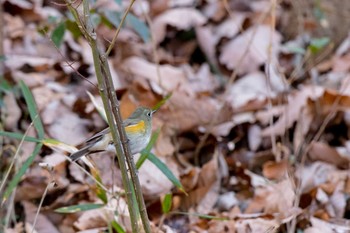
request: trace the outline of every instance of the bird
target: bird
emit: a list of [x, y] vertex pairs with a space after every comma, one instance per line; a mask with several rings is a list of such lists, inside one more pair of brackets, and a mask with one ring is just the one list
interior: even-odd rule
[[[151, 137], [152, 131], [152, 114], [156, 111], [146, 107], [138, 107], [128, 118], [123, 121], [123, 123], [132, 155], [136, 154], [140, 152], [147, 146]], [[115, 148], [112, 136], [108, 126], [107, 128], [94, 135], [90, 138], [85, 141], [85, 146], [70, 155], [71, 160], [76, 161], [82, 157], [94, 153], [104, 151], [111, 151], [115, 152]]]

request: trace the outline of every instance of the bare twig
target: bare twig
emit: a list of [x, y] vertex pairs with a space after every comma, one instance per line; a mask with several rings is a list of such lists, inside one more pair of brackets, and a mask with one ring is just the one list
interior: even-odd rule
[[136, 0], [131, 0], [131, 1], [128, 7], [124, 13], [124, 14], [120, 23], [112, 40], [112, 41], [109, 46], [105, 54], [105, 55], [107, 58], [113, 48], [115, 44], [120, 31], [128, 14], [131, 9], [133, 4], [135, 1]]
[[47, 169], [49, 173], [50, 177], [50, 179], [45, 189], [41, 199], [38, 207], [37, 210], [32, 226], [32, 233], [36, 232], [35, 230], [35, 226], [37, 221], [38, 215], [39, 217], [40, 210], [42, 206], [44, 200], [49, 190], [50, 189], [54, 188], [56, 185], [55, 180], [54, 182], [54, 177], [52, 173], [53, 169], [54, 168], [50, 166], [46, 166]]

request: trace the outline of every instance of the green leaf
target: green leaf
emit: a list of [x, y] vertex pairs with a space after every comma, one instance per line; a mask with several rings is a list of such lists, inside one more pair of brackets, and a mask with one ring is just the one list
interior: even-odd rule
[[122, 2], [122, 0], [114, 0], [117, 4], [121, 6]]
[[24, 139], [24, 141], [33, 142], [39, 142], [37, 143], [41, 142], [41, 140], [33, 137], [27, 136], [24, 135], [20, 133], [8, 132], [4, 131], [0, 131], [0, 136], [9, 137], [17, 139], [22, 140], [23, 137]]
[[305, 54], [306, 50], [304, 48], [295, 46], [287, 46], [285, 47], [288, 51], [289, 52], [293, 54], [303, 54], [301, 55]]
[[112, 226], [117, 233], [126, 233], [126, 232], [120, 224], [114, 220], [111, 222]]
[[66, 28], [66, 26], [65, 22], [61, 22], [53, 31], [51, 35], [51, 38], [54, 44], [58, 47], [62, 44]]
[[36, 156], [39, 152], [43, 144], [39, 143], [35, 146], [33, 153], [30, 156], [23, 164], [17, 173], [9, 183], [9, 184], [7, 187], [3, 196], [3, 200], [2, 203], [4, 203], [6, 201], [20, 181], [22, 177], [25, 173], [34, 160]]
[[12, 87], [10, 83], [3, 78], [3, 76], [0, 76], [0, 90], [5, 92], [7, 91], [11, 91]]
[[164, 175], [181, 191], [185, 193], [186, 193], [181, 183], [175, 176], [169, 168], [156, 156], [152, 153], [149, 153], [148, 155], [148, 159], [161, 170]]
[[98, 204], [92, 203], [88, 203], [86, 204], [72, 205], [72, 206], [57, 208], [59, 209], [55, 209], [55, 212], [60, 213], [74, 213], [82, 211], [92, 210], [94, 209], [98, 209], [104, 206], [106, 204]]
[[168, 99], [172, 96], [172, 93], [167, 94], [161, 101], [160, 101], [153, 107], [153, 111], [154, 109], [155, 111], [159, 109], [161, 106], [165, 104]]
[[77, 26], [76, 22], [69, 20], [66, 21], [66, 26], [67, 30], [69, 30], [72, 34], [74, 38], [75, 39], [79, 38], [82, 34], [78, 27], [78, 24]]
[[0, 62], [2, 62], [6, 60], [6, 56], [4, 55], [0, 55]]
[[119, 12], [111, 10], [107, 10], [103, 12], [105, 13], [104, 14], [106, 18], [114, 27], [118, 28], [119, 25], [121, 20], [121, 14]]
[[30, 90], [26, 84], [21, 80], [20, 82], [20, 86], [25, 99], [27, 105], [29, 110], [30, 116], [34, 124], [34, 126], [38, 134], [39, 139], [43, 139], [44, 137], [44, 128], [42, 123], [39, 117], [34, 99], [34, 98]]
[[94, 169], [91, 169], [91, 173], [93, 176], [98, 182], [97, 184], [96, 182], [97, 190], [96, 188], [96, 193], [97, 197], [104, 203], [107, 204], [108, 202], [108, 200], [106, 192], [100, 184], [102, 184], [103, 183], [100, 175], [98, 170]]
[[328, 44], [329, 44], [330, 40], [328, 37], [324, 37], [320, 38], [316, 38], [312, 39], [309, 46], [308, 47], [309, 50], [314, 54], [318, 52]]
[[150, 40], [150, 32], [148, 26], [142, 21], [131, 13], [129, 13], [126, 18], [126, 24], [135, 30], [140, 36], [145, 43], [149, 42]]
[[170, 213], [168, 212], [170, 211], [172, 204], [172, 194], [170, 193], [168, 194], [166, 194], [163, 201], [162, 202], [162, 210], [164, 214]]

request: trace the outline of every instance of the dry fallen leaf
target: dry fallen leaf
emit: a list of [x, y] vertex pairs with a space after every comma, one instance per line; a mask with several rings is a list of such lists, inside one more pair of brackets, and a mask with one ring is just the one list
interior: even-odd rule
[[219, 59], [221, 63], [225, 65], [230, 69], [237, 69], [239, 74], [242, 74], [250, 72], [257, 71], [260, 65], [267, 61], [270, 55], [269, 52], [270, 50], [272, 58], [276, 57], [277, 53], [277, 49], [281, 40], [281, 35], [276, 31], [272, 31], [270, 26], [259, 25], [255, 27], [250, 28], [246, 31], [240, 35], [233, 39], [222, 48], [222, 52]]
[[288, 169], [288, 161], [284, 160], [280, 162], [274, 162], [270, 161], [266, 162], [263, 166], [263, 174], [266, 178], [270, 179], [274, 179], [279, 180], [285, 177], [285, 176], [288, 172], [287, 167]]
[[[146, 199], [150, 199], [154, 200], [156, 198], [169, 192], [173, 186], [173, 185], [169, 180], [153, 163], [148, 160], [146, 160], [143, 164], [139, 170], [139, 177], [143, 194]], [[170, 159], [166, 159], [165, 162], [163, 158], [159, 158], [165, 163], [175, 176], [178, 176], [177, 165]], [[134, 158], [137, 160], [137, 157]]]
[[250, 101], [260, 101], [264, 100], [268, 97], [273, 97], [277, 94], [268, 88], [266, 80], [265, 74], [258, 72], [253, 72], [244, 76], [240, 79], [236, 81], [233, 85], [229, 87], [229, 91], [225, 99], [231, 104], [233, 108], [237, 108], [241, 107], [245, 105]]
[[43, 122], [48, 125], [47, 130], [50, 136], [51, 137], [64, 143], [71, 145], [77, 145], [83, 143], [88, 137], [88, 133], [86, 127], [88, 122], [78, 117], [78, 115], [72, 112], [68, 108], [58, 101], [54, 101], [46, 106], [42, 113]]
[[154, 82], [167, 91], [173, 91], [183, 83], [185, 82], [186, 78], [184, 73], [182, 69], [169, 65], [159, 65], [159, 69], [160, 77], [158, 77], [157, 72], [157, 65], [149, 62], [142, 58], [138, 57], [130, 57], [123, 62], [122, 68], [127, 72], [139, 77], [145, 78], [150, 81]]
[[324, 143], [320, 142], [312, 142], [308, 151], [309, 158], [313, 161], [320, 161], [329, 163], [335, 165], [339, 167], [347, 167], [348, 165], [349, 160], [340, 156], [336, 149], [331, 147], [328, 145]]
[[169, 25], [173, 26], [181, 30], [188, 30], [193, 27], [204, 24], [206, 22], [206, 18], [202, 15], [200, 11], [192, 8], [174, 8], [176, 9], [171, 9], [156, 17], [153, 21], [152, 33], [156, 42], [159, 43], [165, 38], [166, 34], [166, 26]]
[[4, 110], [5, 118], [3, 124], [4, 122], [4, 127], [9, 130], [14, 131], [17, 127], [18, 122], [22, 114], [20, 109], [16, 101], [16, 99], [13, 93], [12, 92], [8, 92], [3, 98], [4, 106], [3, 112]]
[[[58, 229], [56, 227], [45, 214], [46, 213], [39, 213], [36, 224], [34, 228], [37, 232], [44, 233], [59, 233]], [[25, 201], [22, 202], [22, 203], [24, 207], [25, 217], [26, 215], [26, 221], [33, 225], [34, 221], [34, 220], [36, 216], [37, 208], [35, 205], [29, 202]]]
[[314, 87], [308, 86], [310, 87], [303, 87], [300, 91], [289, 97], [288, 104], [285, 108], [281, 116], [276, 123], [269, 127], [265, 128], [262, 132], [262, 136], [268, 136], [272, 134], [277, 135], [283, 135], [286, 129], [292, 126], [293, 123], [302, 117], [301, 115], [303, 107], [307, 107], [307, 102], [309, 98], [313, 100], [317, 99], [324, 94], [324, 89], [320, 87]]
[[220, 186], [220, 180], [218, 170], [218, 165], [217, 156], [213, 156], [211, 160], [204, 165], [198, 175], [198, 182], [196, 185], [194, 190], [188, 191], [188, 196], [184, 196], [182, 199], [182, 208], [188, 209], [193, 206], [196, 206], [196, 212], [206, 214], [208, 214], [217, 201], [218, 197], [218, 190]]

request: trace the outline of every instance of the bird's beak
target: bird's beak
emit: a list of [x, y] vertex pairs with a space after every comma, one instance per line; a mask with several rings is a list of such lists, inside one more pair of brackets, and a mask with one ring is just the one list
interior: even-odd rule
[[156, 110], [152, 110], [152, 114], [153, 114], [159, 109], [154, 109]]

